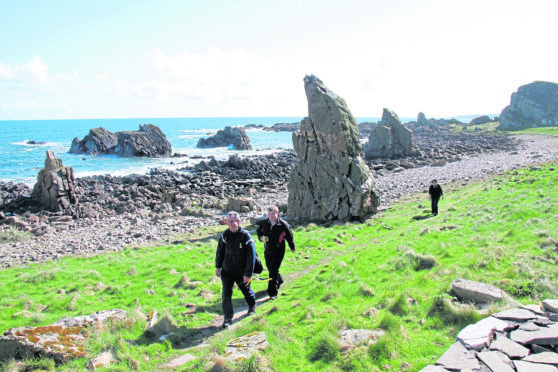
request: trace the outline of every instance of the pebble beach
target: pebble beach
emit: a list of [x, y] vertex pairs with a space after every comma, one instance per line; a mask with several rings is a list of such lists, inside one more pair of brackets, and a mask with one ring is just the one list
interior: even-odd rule
[[[118, 251], [129, 246], [135, 247], [182, 243], [181, 235], [194, 232], [204, 226], [217, 225], [225, 212], [221, 210], [199, 216], [172, 214], [125, 213], [108, 214], [102, 218], [73, 220], [66, 224], [60, 224], [58, 229], [22, 242], [0, 244], [0, 267], [12, 267], [37, 262], [56, 260], [67, 255], [91, 256], [108, 252]], [[380, 211], [387, 208], [396, 200], [402, 196], [417, 192], [426, 192], [431, 179], [437, 179], [441, 185], [457, 182], [465, 183], [475, 180], [482, 180], [504, 171], [558, 160], [558, 138], [536, 135], [514, 136], [518, 143], [513, 150], [459, 156], [459, 160], [449, 162], [442, 166], [429, 165], [406, 169], [400, 168], [388, 171], [384, 169], [374, 172], [375, 188], [380, 198]], [[242, 214], [246, 225], [250, 218], [261, 216], [266, 205], [271, 204], [286, 204], [288, 196], [286, 178], [283, 185], [258, 192], [250, 196], [260, 205], [261, 209]]]

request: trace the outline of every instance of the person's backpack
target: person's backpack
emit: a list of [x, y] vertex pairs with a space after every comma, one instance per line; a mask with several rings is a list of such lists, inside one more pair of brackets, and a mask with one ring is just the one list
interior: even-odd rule
[[261, 260], [256, 251], [256, 255], [255, 262], [253, 272], [255, 274], [261, 274], [263, 271], [263, 265]]

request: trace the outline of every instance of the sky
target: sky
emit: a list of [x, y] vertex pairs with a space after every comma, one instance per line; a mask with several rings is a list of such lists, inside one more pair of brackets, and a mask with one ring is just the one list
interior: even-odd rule
[[314, 74], [331, 90], [344, 99], [355, 117], [380, 117], [385, 107], [404, 117], [415, 117], [422, 111], [429, 118], [447, 118], [460, 115], [499, 114], [519, 86], [538, 80], [558, 82], [558, 49], [556, 45], [558, 0], [280, 0], [132, 0], [67, 1], [63, 0], [0, 0], [0, 120], [108, 118], [306, 116], [308, 112], [303, 80], [305, 75]]

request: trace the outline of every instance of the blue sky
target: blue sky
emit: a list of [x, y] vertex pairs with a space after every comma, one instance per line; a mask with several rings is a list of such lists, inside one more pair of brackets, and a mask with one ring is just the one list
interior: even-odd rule
[[83, 118], [265, 116], [307, 116], [307, 103], [303, 87], [303, 76], [314, 73], [332, 90], [346, 100], [350, 110], [357, 117], [378, 117], [385, 106], [403, 117], [416, 117], [421, 110], [428, 117], [449, 117], [453, 115], [497, 114], [509, 103], [511, 95], [519, 86], [538, 80], [558, 82], [558, 51], [556, 47], [558, 0], [404, 0], [376, 1], [284, 0], [280, 1], [250, 0], [70, 1], [0, 0], [0, 120]]

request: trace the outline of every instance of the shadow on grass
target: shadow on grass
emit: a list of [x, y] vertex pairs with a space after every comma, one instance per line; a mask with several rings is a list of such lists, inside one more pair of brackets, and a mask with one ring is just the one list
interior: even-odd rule
[[428, 213], [430, 214], [414, 216], [413, 215], [412, 220], [423, 220], [431, 218], [436, 217], [434, 214]]
[[[156, 343], [161, 343], [169, 341], [174, 349], [184, 349], [204, 345], [206, 340], [223, 330], [222, 325], [223, 320], [221, 302], [219, 301], [210, 305], [196, 307], [195, 313], [188, 314], [184, 314], [184, 316], [195, 316], [196, 313], [205, 313], [214, 314], [213, 320], [208, 324], [197, 328], [177, 327], [171, 324], [166, 318], [162, 318], [152, 327], [144, 332], [135, 342], [139, 345], [148, 345]], [[248, 317], [247, 312], [248, 308], [243, 297], [233, 299], [233, 306], [235, 310], [235, 314], [233, 320], [232, 328], [242, 320]], [[269, 301], [266, 290], [261, 290], [256, 293], [256, 308]]]

